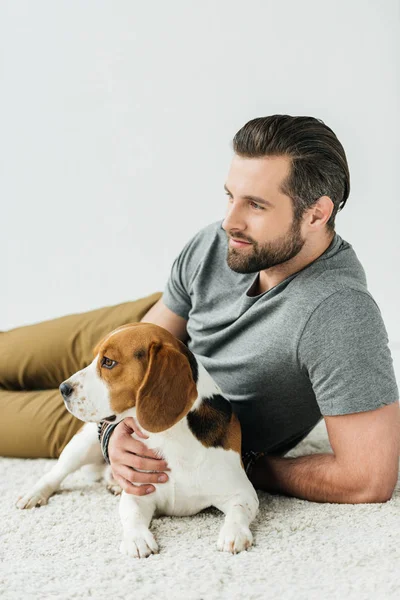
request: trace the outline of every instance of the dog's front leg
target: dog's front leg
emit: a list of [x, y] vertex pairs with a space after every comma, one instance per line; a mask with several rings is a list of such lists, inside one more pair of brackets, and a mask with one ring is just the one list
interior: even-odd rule
[[259, 504], [258, 498], [254, 488], [251, 494], [240, 494], [234, 495], [225, 500], [214, 504], [219, 510], [225, 513], [225, 519], [218, 538], [217, 546], [218, 550], [236, 553], [246, 550], [253, 544], [253, 537], [249, 527], [250, 524], [256, 516]]
[[24, 495], [19, 497], [15, 506], [21, 509], [30, 508], [46, 504], [50, 496], [59, 488], [61, 483], [67, 475], [75, 471], [86, 464], [100, 464], [104, 462], [97, 434], [97, 425], [94, 423], [86, 423], [73, 437], [63, 450], [60, 455], [56, 463], [50, 471], [41, 477], [35, 485]]
[[123, 539], [120, 546], [120, 552], [136, 558], [143, 558], [148, 556], [153, 553], [158, 553], [158, 546], [149, 528], [156, 506], [155, 500], [149, 496], [136, 496], [122, 491], [119, 507], [119, 511], [123, 529]]

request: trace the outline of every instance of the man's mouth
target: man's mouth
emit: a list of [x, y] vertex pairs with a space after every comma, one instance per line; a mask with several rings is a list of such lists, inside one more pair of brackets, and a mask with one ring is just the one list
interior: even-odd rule
[[230, 241], [231, 245], [235, 247], [242, 247], [251, 245], [251, 243], [242, 241], [243, 240], [236, 240], [233, 238], [231, 238]]

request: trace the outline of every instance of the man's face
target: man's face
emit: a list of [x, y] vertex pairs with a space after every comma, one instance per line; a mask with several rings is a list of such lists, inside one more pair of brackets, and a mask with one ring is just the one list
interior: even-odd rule
[[[227, 213], [222, 225], [228, 236], [228, 249], [227, 264], [233, 271], [241, 273], [254, 273], [284, 263], [298, 254], [306, 241], [302, 236], [301, 220], [294, 220], [292, 200], [279, 191], [279, 185], [286, 178], [290, 171], [289, 159], [285, 157], [244, 158], [234, 155], [225, 185], [229, 192]], [[265, 204], [260, 201], [242, 198], [244, 196], [256, 196], [269, 202]], [[250, 243], [245, 245], [235, 246], [230, 238]]]

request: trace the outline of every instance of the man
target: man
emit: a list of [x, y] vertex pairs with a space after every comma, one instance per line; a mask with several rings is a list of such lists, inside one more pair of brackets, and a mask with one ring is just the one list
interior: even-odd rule
[[[361, 503], [389, 501], [397, 481], [400, 436], [399, 397], [384, 323], [377, 305], [367, 289], [365, 273], [351, 245], [334, 232], [335, 214], [343, 208], [350, 192], [349, 173], [344, 149], [331, 129], [319, 119], [278, 115], [251, 120], [236, 134], [233, 143], [234, 154], [225, 186], [229, 201], [225, 218], [202, 229], [188, 242], [174, 262], [164, 294], [141, 320], [164, 326], [194, 352], [230, 401], [241, 422], [246, 471], [256, 488], [319, 502]], [[160, 471], [167, 480], [167, 465], [142, 443], [129, 435], [139, 427], [131, 417], [115, 426], [102, 424], [99, 429], [104, 456], [109, 460], [116, 480], [126, 492], [139, 495], [155, 491], [151, 483], [159, 482]], [[302, 440], [324, 417], [333, 453], [287, 458], [282, 456]]]

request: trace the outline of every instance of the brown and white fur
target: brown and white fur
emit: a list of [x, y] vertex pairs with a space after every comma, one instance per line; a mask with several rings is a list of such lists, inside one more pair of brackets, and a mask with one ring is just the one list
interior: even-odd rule
[[[143, 443], [167, 462], [170, 469], [168, 482], [154, 485], [156, 491], [149, 495], [136, 496], [123, 491], [112, 478], [110, 466], [107, 481], [113, 483], [114, 491], [121, 492], [119, 511], [123, 529], [123, 539], [119, 550], [133, 557], [145, 557], [158, 551], [158, 546], [149, 528], [153, 515], [167, 515], [186, 516], [195, 514], [207, 507], [214, 506], [226, 515], [216, 546], [220, 551], [239, 552], [251, 547], [253, 539], [249, 526], [258, 511], [258, 497], [244, 470], [241, 458], [241, 437], [240, 424], [227, 399], [197, 358], [187, 347], [164, 328], [150, 323], [143, 322], [124, 325], [110, 333], [96, 346], [92, 363], [72, 376], [59, 386], [69, 413], [86, 423], [65, 447], [54, 467], [40, 479], [28, 493], [18, 499], [16, 506], [22, 509], [45, 504], [66, 476], [86, 464], [104, 464], [97, 432], [97, 423], [103, 420], [118, 422], [130, 416], [135, 418], [143, 432], [149, 436]], [[141, 439], [133, 433], [135, 439]]]

